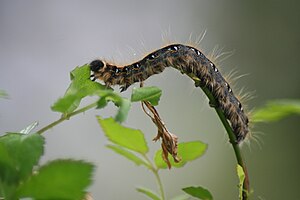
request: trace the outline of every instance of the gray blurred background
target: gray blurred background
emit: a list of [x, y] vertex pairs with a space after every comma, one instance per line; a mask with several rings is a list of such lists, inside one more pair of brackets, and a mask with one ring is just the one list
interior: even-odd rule
[[[6, 90], [11, 98], [7, 100], [0, 99], [0, 130], [2, 134], [7, 131], [18, 131], [35, 121], [39, 121], [41, 127], [59, 118], [59, 114], [51, 111], [50, 107], [64, 92], [70, 83], [69, 72], [76, 66], [83, 65], [98, 57], [109, 59], [122, 64], [142, 58], [145, 54], [166, 44], [161, 35], [166, 35], [167, 40], [185, 43], [192, 32], [197, 38], [206, 29], [206, 34], [199, 48], [207, 54], [217, 45], [225, 51], [235, 52], [218, 67], [225, 74], [234, 69], [240, 74], [248, 74], [236, 82], [235, 92], [244, 87], [245, 91], [254, 92], [255, 98], [247, 103], [250, 110], [261, 106], [269, 99], [300, 98], [299, 60], [300, 40], [300, 10], [299, 1], [210, 1], [182, 1], [178, 0], [158, 1], [143, 1], [139, 0], [121, 1], [18, 1], [0, 0], [0, 89]], [[208, 151], [203, 157], [181, 169], [163, 170], [161, 175], [168, 199], [183, 193], [181, 188], [193, 185], [201, 185], [210, 190], [216, 199], [237, 199], [237, 178], [235, 172], [236, 161], [226, 134], [214, 110], [209, 108], [207, 100], [200, 89], [194, 88], [191, 80], [172, 69], [168, 69], [163, 73], [146, 80], [146, 86], [156, 85], [164, 90], [158, 110], [171, 132], [177, 134], [180, 141], [200, 140], [208, 144]], [[95, 163], [97, 167], [94, 177], [94, 185], [88, 189], [96, 199], [147, 199], [135, 191], [135, 186], [142, 186], [157, 191], [154, 176], [143, 167], [138, 167], [105, 147], [108, 143], [95, 119], [95, 115], [110, 116], [116, 113], [113, 105], [106, 109], [89, 111], [59, 125], [44, 134], [46, 138], [46, 151], [42, 162], [58, 158], [69, 158], [84, 159]], [[254, 191], [252, 199], [272, 200], [277, 199], [300, 199], [299, 186], [300, 173], [299, 150], [300, 150], [299, 117], [290, 117], [277, 123], [255, 125], [252, 132], [260, 134], [261, 147], [254, 141], [250, 147], [243, 145], [243, 152], [247, 163], [252, 187]], [[145, 133], [151, 149], [150, 155], [160, 148], [160, 144], [151, 141], [156, 132], [155, 127], [142, 111], [139, 104], [134, 104], [124, 125], [140, 129]], [[132, 86], [124, 95], [129, 96]], [[82, 102], [84, 104], [94, 100], [89, 99]]]

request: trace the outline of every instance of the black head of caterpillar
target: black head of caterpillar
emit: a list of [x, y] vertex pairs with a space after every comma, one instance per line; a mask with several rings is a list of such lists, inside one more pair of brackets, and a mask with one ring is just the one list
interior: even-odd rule
[[196, 86], [208, 89], [217, 101], [217, 105], [213, 106], [219, 106], [229, 121], [236, 136], [236, 142], [239, 143], [245, 139], [249, 130], [248, 125], [249, 121], [238, 98], [234, 95], [232, 90], [215, 65], [199, 50], [193, 47], [180, 44], [173, 44], [157, 50], [147, 55], [141, 60], [126, 66], [119, 67], [101, 60], [95, 60], [90, 63], [90, 68], [92, 72], [92, 80], [101, 79], [107, 86], [120, 85], [121, 91], [125, 91], [129, 86], [136, 82], [142, 82], [151, 76], [162, 72], [165, 68], [170, 66], [186, 74], [192, 74], [201, 80], [201, 84]]
[[91, 71], [96, 72], [98, 71], [106, 65], [102, 62], [104, 61], [98, 60], [94, 60], [94, 61], [90, 63], [90, 67]]

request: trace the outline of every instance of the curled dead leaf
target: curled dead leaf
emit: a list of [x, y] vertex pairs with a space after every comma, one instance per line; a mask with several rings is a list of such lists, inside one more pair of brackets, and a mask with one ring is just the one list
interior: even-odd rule
[[[174, 134], [170, 133], [161, 119], [157, 111], [154, 106], [153, 106], [147, 101], [143, 101], [142, 103], [142, 107], [145, 113], [152, 119], [153, 123], [157, 126], [158, 130], [158, 134], [154, 137], [153, 141], [156, 141], [160, 139], [162, 140], [161, 147], [162, 145], [162, 156], [163, 160], [167, 163], [169, 169], [171, 168], [171, 164], [168, 158], [169, 153], [173, 158], [174, 162], [180, 162], [181, 158], [177, 155], [178, 145], [178, 137]], [[145, 105], [148, 109], [152, 114], [152, 116], [147, 110], [146, 112]]]

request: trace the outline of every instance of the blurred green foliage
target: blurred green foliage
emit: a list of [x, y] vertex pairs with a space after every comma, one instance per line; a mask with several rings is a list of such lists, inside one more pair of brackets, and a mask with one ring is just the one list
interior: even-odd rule
[[36, 199], [82, 199], [86, 193], [85, 190], [88, 185], [91, 184], [91, 177], [93, 170], [93, 165], [84, 161], [68, 160], [55, 160], [41, 166], [37, 167], [40, 159], [44, 152], [44, 138], [38, 134], [8, 133], [0, 138], [0, 196], [8, 200], [12, 200], [21, 198], [30, 197]]
[[265, 106], [259, 109], [255, 110], [253, 115], [252, 118], [253, 122], [274, 122], [282, 119], [291, 115], [300, 115], [300, 100], [284, 99], [282, 100], [275, 100], [267, 102]]

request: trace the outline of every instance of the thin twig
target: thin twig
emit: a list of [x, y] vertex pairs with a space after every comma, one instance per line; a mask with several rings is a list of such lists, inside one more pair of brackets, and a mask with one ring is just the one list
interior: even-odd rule
[[159, 175], [159, 171], [157, 167], [153, 164], [147, 156], [146, 154], [141, 154], [144, 158], [150, 165], [150, 169], [153, 173], [155, 176], [158, 186], [158, 188], [160, 192], [161, 200], [165, 200], [165, 194], [162, 182]]
[[59, 119], [53, 122], [37, 131], [38, 134], [41, 134], [57, 125], [62, 122], [71, 118], [71, 117], [86, 111], [92, 108], [97, 106], [97, 102], [95, 102], [93, 103], [88, 105], [71, 113], [66, 114], [62, 115], [63, 116]]

